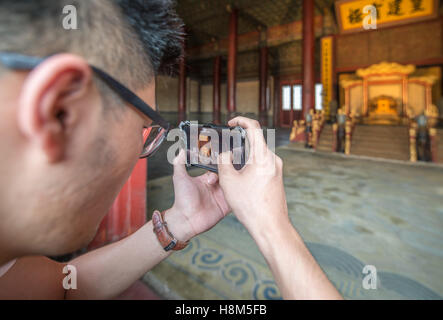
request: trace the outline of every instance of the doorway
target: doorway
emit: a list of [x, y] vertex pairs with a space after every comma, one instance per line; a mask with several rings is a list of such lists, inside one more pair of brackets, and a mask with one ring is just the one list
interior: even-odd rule
[[281, 127], [291, 127], [294, 120], [298, 120], [302, 119], [302, 86], [301, 81], [292, 81], [290, 82], [285, 82], [281, 83], [280, 90], [281, 99], [280, 100], [280, 119], [279, 123]]

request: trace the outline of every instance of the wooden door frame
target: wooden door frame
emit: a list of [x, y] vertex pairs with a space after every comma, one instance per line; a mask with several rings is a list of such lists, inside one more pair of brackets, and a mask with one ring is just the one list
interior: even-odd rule
[[[279, 95], [280, 99], [278, 107], [279, 109], [279, 122], [278, 126], [284, 128], [292, 127], [292, 124], [294, 120], [295, 116], [295, 111], [293, 108], [293, 91], [292, 86], [297, 85], [303, 85], [303, 81], [301, 79], [297, 79], [285, 80], [287, 79], [279, 81], [279, 87], [278, 85], [279, 91]], [[282, 106], [283, 102], [282, 91], [283, 86], [285, 86], [288, 85], [291, 87], [290, 94], [290, 107], [291, 105], [290, 114], [290, 118], [289, 125], [283, 124], [283, 111]]]

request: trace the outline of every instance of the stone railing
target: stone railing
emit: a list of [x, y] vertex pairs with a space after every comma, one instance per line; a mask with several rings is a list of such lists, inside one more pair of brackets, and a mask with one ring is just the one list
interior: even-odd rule
[[[436, 126], [438, 122], [439, 116], [438, 110], [436, 106], [431, 104], [427, 110], [421, 115], [415, 115], [411, 112], [409, 112], [410, 117], [409, 120], [409, 137], [410, 159], [411, 162], [415, 162], [419, 160], [419, 154], [426, 159], [420, 159], [426, 161], [437, 162], [437, 153], [438, 149], [437, 140], [437, 133]], [[422, 141], [425, 135], [426, 137], [426, 143]]]
[[431, 104], [427, 111], [426, 109], [426, 114], [428, 121], [428, 131], [430, 142], [430, 153], [431, 161], [433, 162], [437, 162], [437, 154], [438, 150], [437, 139], [437, 132], [436, 127], [438, 123], [439, 119], [439, 111], [437, 107], [435, 105]]
[[346, 121], [345, 128], [346, 137], [345, 140], [345, 154], [348, 155], [349, 155], [351, 150], [352, 136], [354, 126], [352, 121], [349, 117]]
[[[355, 117], [347, 116], [344, 112], [344, 108], [340, 108], [337, 113], [337, 122], [333, 124], [333, 142], [332, 151], [337, 152], [343, 152], [349, 155], [351, 151], [352, 137], [353, 132], [357, 121]], [[339, 137], [344, 137], [344, 141]]]
[[436, 163], [438, 160], [438, 150], [437, 133], [437, 129], [435, 128], [429, 128], [430, 145], [431, 161]]
[[335, 121], [332, 126], [333, 137], [332, 146], [332, 150], [333, 152], [337, 152], [338, 144], [338, 125]]
[[314, 110], [310, 110], [310, 118], [312, 120], [308, 123], [304, 120], [294, 120], [290, 135], [290, 142], [305, 142], [307, 148], [316, 148], [322, 130], [324, 126], [325, 119], [323, 111], [314, 112]]
[[417, 145], [416, 141], [417, 133], [417, 124], [415, 121], [411, 120], [409, 126], [409, 141], [410, 157], [410, 161], [412, 162], [416, 162], [417, 160]]
[[324, 111], [322, 110], [315, 113], [311, 109], [312, 123], [312, 137], [311, 141], [309, 141], [310, 146], [312, 146], [315, 150], [317, 146], [319, 141], [320, 136], [324, 126], [325, 119], [324, 115]]
[[301, 142], [306, 140], [306, 125], [305, 120], [295, 120], [294, 119], [292, 129], [291, 127], [290, 140], [292, 142]]

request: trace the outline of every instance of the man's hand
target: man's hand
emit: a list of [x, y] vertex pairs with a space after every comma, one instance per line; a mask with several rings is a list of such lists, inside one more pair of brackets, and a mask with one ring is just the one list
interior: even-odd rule
[[174, 173], [173, 178], [175, 197], [175, 201], [173, 207], [166, 212], [166, 220], [168, 223], [169, 231], [180, 240], [185, 241], [212, 228], [217, 223], [231, 211], [225, 199], [222, 191], [218, 182], [218, 177], [215, 173], [209, 172], [197, 177], [192, 177], [188, 175], [185, 166], [185, 153], [182, 149], [174, 161]]
[[220, 154], [218, 168], [219, 166], [220, 183], [227, 201], [238, 219], [248, 230], [252, 234], [283, 224], [290, 225], [287, 208], [283, 183], [282, 168], [282, 160], [271, 151], [265, 143], [262, 131], [258, 122], [254, 120], [242, 117], [236, 117], [228, 122], [228, 126], [240, 126], [246, 129], [250, 147], [249, 152], [249, 158], [245, 167], [239, 171], [235, 170], [232, 164], [232, 155], [229, 153]]
[[227, 123], [231, 126], [240, 126], [246, 129], [250, 147], [249, 158], [245, 167], [238, 171], [235, 170], [231, 162], [231, 153], [224, 153], [219, 158], [219, 175], [220, 183], [227, 201], [232, 208], [234, 213], [249, 231], [269, 265], [284, 299], [341, 299], [340, 295], [323, 272], [304, 244], [302, 239], [292, 225], [289, 219], [283, 182], [282, 166], [282, 160], [268, 149], [258, 122], [244, 117], [237, 117]]

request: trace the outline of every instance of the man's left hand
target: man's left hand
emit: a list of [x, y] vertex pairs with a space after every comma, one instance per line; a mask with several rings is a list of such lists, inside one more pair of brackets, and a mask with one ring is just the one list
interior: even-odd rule
[[195, 236], [208, 230], [214, 226], [231, 211], [231, 210], [225, 199], [223, 192], [218, 183], [218, 175], [212, 172], [208, 172], [198, 177], [191, 177], [187, 172], [185, 165], [185, 151], [181, 150], [179, 154], [174, 161], [174, 172], [173, 179], [175, 198], [173, 207], [166, 212], [166, 220], [168, 223], [169, 231], [178, 239], [184, 241], [188, 240]]

